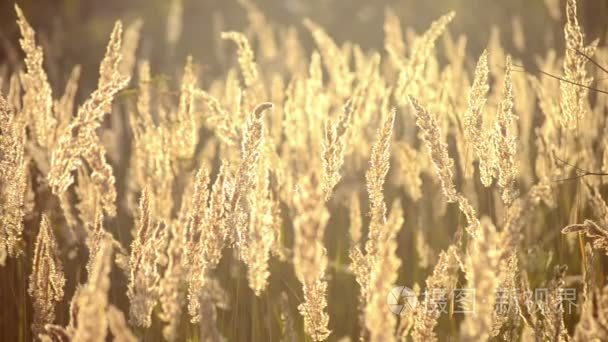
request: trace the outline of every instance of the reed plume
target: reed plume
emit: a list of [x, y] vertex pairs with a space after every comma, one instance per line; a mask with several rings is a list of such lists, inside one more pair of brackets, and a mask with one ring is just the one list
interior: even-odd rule
[[445, 196], [448, 202], [456, 202], [459, 198], [453, 182], [453, 169], [454, 163], [447, 153], [447, 145], [443, 142], [443, 138], [437, 118], [420, 105], [418, 101], [411, 96], [409, 99], [417, 118], [416, 123], [422, 132], [422, 138], [426, 144], [438, 178]]
[[271, 60], [276, 57], [278, 53], [278, 49], [275, 37], [275, 31], [273, 26], [268, 21], [264, 14], [264, 11], [260, 10], [253, 1], [245, 0], [238, 0], [239, 4], [246, 10], [248, 19], [251, 27], [260, 45], [260, 50], [264, 58]]
[[431, 55], [436, 41], [445, 30], [447, 26], [455, 16], [455, 12], [451, 12], [444, 15], [432, 23], [428, 30], [415, 40], [410, 51], [410, 55], [405, 64], [400, 70], [397, 83], [395, 86], [395, 96], [398, 102], [403, 104], [405, 97], [412, 93], [412, 90], [417, 91], [417, 86], [423, 75], [424, 68], [428, 60]]
[[110, 274], [112, 263], [112, 256], [113, 250], [112, 243], [108, 240], [104, 240], [101, 245], [100, 250], [93, 265], [92, 270], [87, 283], [78, 293], [78, 297], [71, 299], [77, 301], [77, 310], [76, 327], [73, 336], [73, 340], [78, 341], [104, 341], [107, 334], [108, 321], [106, 312], [109, 298], [110, 280]]
[[328, 261], [323, 243], [325, 228], [329, 215], [324, 205], [323, 196], [320, 187], [313, 185], [307, 177], [300, 182], [294, 198], [295, 215], [293, 219], [295, 238], [293, 251], [294, 255], [293, 260], [297, 278], [302, 283], [304, 295], [304, 303], [300, 304], [298, 308], [304, 319], [305, 332], [315, 341], [325, 341], [330, 334], [328, 327], [329, 317], [325, 310], [327, 303], [326, 295], [327, 287], [325, 276]]
[[[122, 22], [118, 20], [115, 24], [111, 33], [109, 41], [106, 47], [105, 55], [100, 64], [99, 70], [98, 89], [103, 88], [117, 79], [120, 75], [120, 64], [123, 58], [122, 53]], [[106, 105], [105, 112], [109, 112], [110, 105]]]
[[184, 70], [181, 86], [179, 102], [176, 115], [172, 123], [175, 127], [172, 133], [183, 138], [176, 140], [172, 147], [171, 155], [180, 158], [190, 158], [194, 154], [197, 143], [198, 126], [195, 117], [195, 96], [194, 91], [197, 85], [196, 75], [193, 62], [192, 56], [188, 56]]
[[121, 76], [118, 72], [118, 65], [120, 61], [120, 41], [121, 25], [118, 21], [112, 33], [106, 54], [100, 66], [100, 76], [97, 90], [93, 92], [88, 100], [80, 107], [76, 116], [61, 134], [52, 152], [50, 169], [47, 177], [53, 192], [58, 195], [66, 191], [69, 186], [74, 182], [72, 172], [84, 166], [84, 161], [92, 171], [91, 177], [100, 195], [100, 201], [106, 213], [111, 216], [115, 215], [115, 203], [116, 198], [115, 185], [115, 179], [111, 168], [106, 159], [106, 152], [95, 131], [99, 126], [104, 114], [110, 112], [112, 100], [117, 93], [128, 84], [129, 79]]
[[43, 61], [44, 57], [42, 48], [36, 45], [34, 30], [27, 21], [22, 11], [18, 5], [15, 5], [15, 10], [18, 18], [17, 23], [21, 32], [20, 44], [26, 55], [24, 60], [27, 72], [22, 76], [22, 84], [25, 91], [23, 98], [23, 110], [28, 122], [32, 127], [35, 134], [36, 141], [40, 146], [50, 148], [54, 142], [54, 131], [57, 121], [53, 114], [52, 108], [53, 104], [52, 95], [52, 91], [48, 81], [47, 75], [43, 67]]
[[592, 220], [586, 220], [581, 224], [571, 224], [567, 226], [562, 229], [562, 233], [566, 234], [571, 233], [580, 232], [584, 232], [591, 240], [592, 238], [593, 247], [597, 249], [604, 250], [608, 255], [608, 230], [605, 228], [600, 226]]
[[[169, 136], [178, 130], [164, 117], [158, 125], [154, 122], [150, 108], [150, 98], [151, 90], [147, 80], [149, 76], [149, 66], [145, 62], [141, 69], [140, 79], [142, 90], [137, 105], [139, 115], [134, 117], [131, 126], [134, 137], [134, 145], [131, 163], [131, 171], [134, 179], [133, 190], [143, 189], [148, 183], [157, 185], [151, 189], [157, 200], [155, 209], [160, 218], [170, 219], [174, 204], [171, 194], [174, 183], [174, 168], [178, 167], [176, 158], [179, 154], [174, 152], [173, 145], [191, 146], [191, 141], [178, 143], [172, 141]], [[186, 134], [185, 141], [189, 138]]]
[[566, 17], [567, 21], [564, 30], [566, 46], [565, 57], [563, 63], [563, 81], [560, 82], [560, 107], [561, 111], [560, 122], [564, 129], [572, 129], [581, 125], [580, 121], [583, 119], [588, 111], [587, 99], [588, 91], [585, 87], [575, 85], [580, 84], [584, 86], [590, 86], [592, 79], [587, 75], [586, 68], [587, 60], [585, 57], [593, 54], [596, 43], [589, 46], [584, 46], [584, 34], [577, 18], [577, 4], [576, 0], [568, 0], [566, 3]]
[[74, 114], [74, 109], [76, 94], [78, 89], [78, 85], [81, 75], [81, 65], [76, 65], [72, 70], [66, 84], [64, 92], [61, 98], [54, 102], [53, 108], [55, 117], [57, 119], [57, 123], [55, 132], [56, 138], [62, 132], [64, 131], [69, 124]]
[[268, 265], [271, 250], [275, 244], [276, 236], [273, 228], [275, 217], [273, 214], [273, 201], [271, 197], [268, 166], [264, 163], [259, 165], [261, 170], [257, 172], [257, 178], [255, 185], [250, 194], [248, 202], [250, 207], [249, 221], [245, 228], [241, 233], [246, 237], [240, 240], [244, 243], [240, 246], [241, 258], [249, 268], [247, 272], [249, 285], [256, 295], [260, 296], [267, 286], [270, 274]]
[[421, 176], [423, 171], [427, 168], [427, 158], [423, 151], [418, 150], [406, 143], [400, 143], [395, 146], [396, 161], [399, 167], [399, 170], [396, 176], [408, 195], [412, 200], [417, 201], [422, 198], [422, 180]]
[[501, 254], [501, 250], [499, 240], [500, 236], [496, 230], [496, 228], [487, 217], [484, 217], [481, 222], [479, 238], [472, 240], [469, 247], [464, 264], [467, 281], [467, 288], [473, 290], [469, 293], [465, 293], [468, 297], [463, 301], [467, 303], [474, 303], [474, 311], [466, 315], [463, 323], [461, 339], [468, 341], [486, 340], [490, 338], [493, 327], [493, 314], [498, 299], [496, 298], [499, 287], [499, 266]]
[[590, 219], [586, 219], [581, 223], [576, 223], [570, 224], [563, 228], [561, 232], [564, 234], [577, 233], [584, 233], [588, 238], [592, 240], [592, 244], [593, 248], [602, 250], [608, 255], [608, 229], [606, 229], [608, 222], [608, 206], [602, 197], [599, 188], [588, 185], [586, 187], [590, 204], [595, 220]]
[[[365, 245], [365, 255], [357, 244], [360, 228], [355, 227], [359, 224], [356, 216], [351, 216], [351, 229], [354, 229], [351, 237], [353, 244], [350, 251], [351, 263], [351, 268], [360, 287], [360, 304], [364, 309], [363, 317], [370, 339], [374, 341], [393, 340], [395, 336], [396, 321], [385, 302], [386, 293], [390, 291], [396, 280], [396, 275], [401, 262], [394, 254], [396, 249], [396, 235], [403, 223], [403, 215], [400, 202], [396, 201], [388, 221], [386, 217], [386, 205], [384, 201], [383, 187], [390, 164], [390, 148], [396, 112], [393, 108], [388, 114], [377, 131], [375, 144], [373, 145], [368, 170], [366, 174], [367, 187], [370, 204], [370, 221], [367, 241]], [[353, 214], [358, 215], [356, 210]]]
[[137, 49], [138, 49], [143, 22], [141, 19], [137, 19], [128, 25], [124, 32], [124, 35], [120, 53], [122, 57], [119, 68], [120, 74], [125, 76], [131, 78], [137, 61]]
[[457, 202], [461, 211], [465, 215], [467, 222], [466, 230], [470, 235], [477, 236], [480, 224], [474, 208], [466, 198], [456, 190], [453, 181], [453, 160], [448, 156], [447, 146], [443, 140], [439, 125], [436, 118], [417, 102], [413, 97], [409, 97], [410, 102], [416, 113], [416, 124], [422, 131], [422, 138], [425, 143], [431, 159], [434, 165], [435, 171], [440, 182], [444, 194], [448, 202]]
[[4, 265], [7, 257], [17, 257], [23, 254], [23, 244], [22, 235], [23, 231], [24, 201], [28, 184], [27, 177], [27, 162], [25, 155], [26, 132], [23, 117], [11, 113], [9, 105], [0, 94], [0, 131], [0, 225], [0, 265]]
[[426, 295], [422, 301], [417, 304], [414, 315], [414, 323], [412, 329], [411, 335], [414, 341], [437, 341], [437, 337], [434, 331], [438, 319], [443, 310], [442, 303], [446, 300], [446, 296], [454, 289], [457, 281], [458, 260], [456, 256], [456, 247], [452, 245], [447, 250], [440, 253], [438, 261], [432, 273], [426, 280]]
[[515, 188], [515, 184], [518, 168], [516, 163], [517, 137], [515, 130], [516, 121], [516, 117], [513, 113], [513, 93], [511, 77], [511, 72], [512, 64], [510, 56], [507, 56], [501, 99], [497, 115], [497, 119], [492, 137], [492, 142], [494, 146], [495, 157], [498, 176], [498, 184], [502, 191], [501, 196], [504, 203], [509, 206], [517, 196], [517, 191]]
[[396, 200], [393, 204], [390, 216], [377, 237], [377, 253], [373, 257], [373, 262], [369, 278], [369, 302], [366, 307], [364, 315], [366, 328], [370, 331], [369, 337], [371, 341], [391, 341], [396, 340], [396, 331], [397, 321], [394, 313], [386, 302], [386, 294], [390, 292], [396, 283], [401, 260], [396, 256], [397, 242], [396, 237], [402, 226], [404, 221], [403, 212], [400, 201]]
[[31, 274], [29, 284], [28, 293], [33, 298], [34, 318], [32, 326], [34, 337], [45, 331], [45, 326], [54, 322], [55, 318], [55, 309], [56, 303], [62, 301], [64, 294], [65, 278], [62, 265], [59, 259], [59, 251], [57, 245], [48, 217], [43, 214], [39, 231], [36, 241]]
[[232, 31], [228, 32], [222, 32], [221, 39], [230, 40], [237, 44], [237, 48], [238, 61], [243, 77], [245, 85], [249, 88], [253, 88], [259, 85], [259, 71], [254, 59], [254, 54], [251, 48], [248, 40], [244, 34], [237, 32]]
[[322, 54], [324, 64], [328, 71], [336, 91], [339, 96], [346, 97], [350, 89], [353, 76], [348, 65], [347, 58], [329, 35], [316, 23], [309, 19], [305, 19], [303, 23], [305, 27], [309, 30], [318, 47]]
[[151, 314], [158, 299], [159, 293], [159, 283], [161, 276], [159, 269], [159, 265], [163, 260], [165, 256], [164, 246], [167, 238], [166, 228], [163, 223], [156, 220], [153, 209], [154, 201], [149, 190], [145, 189], [141, 196], [139, 207], [139, 217], [137, 229], [131, 247], [131, 253], [129, 261], [129, 283], [127, 291], [127, 295], [130, 301], [130, 319], [133, 324], [145, 327], [149, 327], [151, 323]]
[[241, 159], [234, 180], [234, 188], [231, 193], [228, 211], [228, 218], [235, 230], [232, 233], [232, 237], [240, 244], [241, 237], [238, 232], [242, 227], [243, 222], [237, 222], [245, 215], [242, 209], [243, 204], [241, 202], [247, 200], [247, 195], [253, 185], [258, 164], [260, 158], [261, 148], [264, 141], [264, 126], [263, 115], [265, 111], [273, 107], [272, 103], [262, 103], [257, 106], [250, 115], [243, 129], [241, 145]]
[[608, 287], [600, 289], [597, 283], [597, 273], [594, 268], [597, 260], [592, 248], [589, 244], [585, 244], [585, 261], [583, 277], [584, 284], [583, 287], [583, 302], [581, 306], [581, 318], [575, 329], [572, 339], [574, 341], [583, 341], [588, 340], [601, 339], [604, 333], [608, 307], [606, 306], [608, 297]]
[[477, 63], [475, 71], [475, 77], [468, 96], [468, 106], [463, 118], [464, 132], [464, 136], [467, 143], [473, 150], [479, 162], [480, 179], [485, 186], [490, 186], [494, 175], [494, 161], [492, 152], [484, 142], [487, 138], [488, 133], [483, 131], [483, 111], [486, 103], [486, 99], [489, 88], [488, 81], [488, 76], [489, 72], [488, 65], [488, 51], [484, 50]]
[[[367, 190], [370, 201], [370, 212], [371, 216], [369, 237], [370, 242], [376, 240], [376, 234], [378, 234], [378, 230], [386, 222], [386, 205], [384, 202], [383, 188], [386, 176], [390, 166], [390, 147], [396, 113], [394, 108], [382, 122], [382, 126], [377, 130], [377, 139], [372, 149], [369, 165], [370, 165], [366, 175]], [[376, 250], [375, 246], [366, 247], [367, 252], [373, 255]]]
[[168, 230], [167, 245], [167, 249], [165, 253], [166, 265], [162, 278], [158, 281], [159, 295], [159, 299], [161, 310], [159, 317], [162, 321], [166, 323], [162, 332], [164, 338], [168, 341], [173, 341], [177, 340], [179, 333], [180, 320], [182, 315], [182, 309], [185, 303], [186, 294], [181, 284], [186, 277], [186, 272], [188, 267], [187, 252], [183, 250], [186, 243], [186, 227], [181, 226], [180, 222], [172, 222], [169, 227], [164, 228]]
[[203, 292], [209, 280], [209, 272], [214, 269], [220, 260], [222, 249], [227, 240], [229, 232], [225, 223], [225, 209], [227, 197], [226, 189], [227, 185], [227, 165], [222, 165], [217, 178], [214, 183], [210, 194], [207, 186], [209, 179], [207, 172], [202, 169], [197, 172], [194, 185], [194, 191], [190, 204], [188, 220], [189, 247], [188, 253], [190, 272], [188, 280], [188, 308], [192, 322], [197, 322], [201, 319], [200, 312], [205, 308], [201, 308], [201, 302], [205, 296]]
[[111, 234], [107, 233], [104, 229], [103, 224], [104, 217], [99, 206], [98, 208], [97, 206], [94, 219], [91, 221], [84, 221], [87, 222], [85, 226], [87, 230], [86, 244], [89, 252], [89, 259], [86, 266], [87, 273], [90, 275], [92, 272], [93, 263], [94, 263], [101, 247], [102, 242], [106, 239], [111, 239]]
[[384, 48], [389, 55], [393, 63], [398, 67], [405, 67], [405, 59], [401, 56], [405, 56], [406, 50], [399, 18], [392, 10], [387, 8], [385, 11], [385, 18], [383, 27], [384, 33]]
[[322, 164], [323, 162], [323, 171], [321, 185], [322, 189], [325, 194], [325, 201], [329, 200], [333, 189], [339, 181], [341, 177], [340, 170], [344, 162], [345, 138], [349, 124], [353, 109], [351, 99], [344, 105], [342, 114], [333, 122], [325, 123], [325, 132], [324, 139], [322, 143], [323, 155]]
[[214, 132], [223, 143], [229, 146], [233, 146], [238, 145], [240, 138], [239, 124], [240, 120], [234, 115], [227, 111], [227, 110], [217, 98], [210, 94], [199, 89], [194, 89], [194, 95], [204, 101], [209, 111], [206, 121], [209, 126], [214, 129]]
[[538, 324], [543, 327], [541, 338], [556, 341], [567, 341], [569, 337], [568, 333], [565, 327], [564, 318], [563, 294], [565, 283], [564, 278], [568, 267], [564, 265], [555, 265], [553, 277], [547, 283], [547, 295], [542, 302], [537, 303], [540, 307], [540, 318]]

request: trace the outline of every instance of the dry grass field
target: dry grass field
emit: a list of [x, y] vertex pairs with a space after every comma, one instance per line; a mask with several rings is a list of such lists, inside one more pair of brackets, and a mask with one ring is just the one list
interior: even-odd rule
[[[242, 30], [232, 29], [217, 15], [202, 47], [220, 62], [214, 63], [180, 52], [189, 50], [181, 35], [192, 19], [185, 6], [194, 0], [170, 0], [158, 15], [164, 23], [162, 34], [146, 38], [146, 20], [116, 17], [112, 28], [104, 31], [103, 57], [73, 63], [67, 73], [50, 60], [72, 61], [54, 48], [52, 16], [40, 30], [19, 3], [9, 6], [16, 39], [12, 47], [10, 33], [0, 35], [0, 244], [0, 341], [23, 341], [601, 341], [608, 341], [608, 184], [608, 48], [605, 35], [586, 34], [579, 6], [592, 0], [536, 1], [554, 27], [547, 36], [529, 30], [528, 16], [503, 15], [510, 28], [507, 34], [488, 26], [483, 40], [454, 32], [450, 27], [462, 13], [469, 22], [476, 18], [459, 7], [413, 29], [404, 18], [412, 16], [388, 5], [380, 8], [382, 40], [375, 47], [359, 34], [370, 28], [344, 22], [340, 33], [326, 28], [313, 16], [301, 15], [291, 24], [275, 20], [263, 1], [237, 0], [233, 6], [246, 20]], [[91, 31], [83, 30], [70, 49], [90, 49], [93, 43], [78, 45]]]

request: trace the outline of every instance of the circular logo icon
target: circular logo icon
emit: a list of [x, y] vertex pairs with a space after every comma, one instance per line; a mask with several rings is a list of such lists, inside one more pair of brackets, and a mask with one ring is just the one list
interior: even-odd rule
[[387, 296], [387, 303], [391, 311], [392, 312], [397, 315], [402, 315], [410, 311], [414, 310], [418, 302], [416, 294], [413, 290], [407, 287], [403, 286], [397, 286], [390, 291]]

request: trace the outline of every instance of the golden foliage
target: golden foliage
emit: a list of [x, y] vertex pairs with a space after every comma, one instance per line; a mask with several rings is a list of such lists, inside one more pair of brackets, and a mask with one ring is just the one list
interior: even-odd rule
[[[16, 6], [25, 70], [0, 67], [0, 92], [8, 85], [7, 101], [0, 94], [0, 263], [5, 271], [31, 275], [23, 308], [33, 307], [33, 314], [17, 316], [20, 324], [31, 324], [34, 339], [85, 341], [157, 339], [211, 341], [274, 338], [301, 340], [437, 341], [452, 338], [463, 340], [570, 340], [602, 339], [608, 322], [608, 288], [600, 288], [599, 260], [593, 250], [608, 253], [608, 206], [602, 196], [607, 191], [600, 178], [608, 162], [604, 97], [590, 97], [588, 87], [599, 71], [586, 67], [596, 50], [601, 58], [606, 52], [594, 42], [586, 47], [575, 0], [566, 1], [565, 50], [563, 58], [552, 50], [537, 62], [544, 75], [526, 75], [500, 42], [500, 31], [491, 27], [489, 47], [478, 56], [468, 55], [466, 36], [452, 36], [447, 28], [455, 12], [442, 16], [420, 35], [405, 27], [394, 9], [385, 9], [383, 52], [342, 39], [309, 18], [302, 21], [315, 46], [309, 47], [300, 31], [273, 23], [263, 9], [251, 0], [238, 0], [250, 23], [247, 30], [223, 32], [218, 18], [217, 55], [223, 57], [223, 39], [236, 43], [236, 60], [221, 74], [208, 72], [191, 54], [180, 64], [179, 78], [161, 74], [165, 61], [140, 59], [143, 21], [136, 19], [123, 31], [121, 21], [115, 24], [100, 65], [96, 88], [78, 108], [80, 65], [72, 66], [60, 97], [54, 99], [42, 50], [21, 10]], [[167, 47], [176, 49], [180, 40], [186, 3], [174, 0], [167, 4]], [[398, 317], [386, 296], [403, 283], [413, 288], [418, 305]], [[571, 281], [582, 283], [584, 295], [573, 300], [581, 310], [567, 315], [563, 296]], [[513, 17], [514, 46], [525, 52], [528, 38], [518, 17]], [[455, 313], [456, 300], [475, 301], [475, 312]], [[523, 295], [542, 285], [547, 289], [547, 298], [530, 300]], [[508, 300], [513, 310], [498, 310], [503, 290], [518, 294]], [[561, 261], [583, 266], [582, 277], [571, 275]], [[464, 286], [475, 291], [456, 299], [454, 291]], [[125, 89], [134, 73], [138, 80], [133, 89]], [[560, 72], [564, 74], [559, 82], [546, 74]], [[549, 228], [563, 223], [562, 235]], [[72, 296], [68, 313], [64, 292]], [[123, 273], [112, 272], [114, 262]]]

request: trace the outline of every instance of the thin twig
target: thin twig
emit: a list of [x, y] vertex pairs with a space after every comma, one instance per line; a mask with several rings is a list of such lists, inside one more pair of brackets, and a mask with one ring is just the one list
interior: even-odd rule
[[[604, 94], [608, 95], [608, 91], [591, 87], [580, 83], [568, 80], [552, 74], [544, 71], [539, 68], [535, 70], [542, 74], [548, 76], [557, 80], [565, 82], [574, 85], [584, 88], [588, 90], [595, 91]], [[524, 70], [519, 70], [513, 69], [514, 71], [525, 72], [525, 67], [521, 65], [513, 64], [512, 65], [513, 67], [517, 67], [522, 69]]]
[[560, 162], [564, 164], [572, 167], [582, 172], [587, 172], [589, 171], [580, 168], [575, 165], [571, 164], [568, 162], [558, 157], [554, 151], [553, 154], [555, 159], [556, 159]]
[[596, 172], [589, 171], [581, 168], [575, 165], [569, 163], [562, 159], [558, 157], [554, 154], [555, 159], [561, 163], [571, 167], [578, 171], [575, 176], [570, 177], [561, 179], [554, 180], [554, 182], [562, 182], [567, 181], [574, 180], [588, 176], [608, 176], [608, 173]]
[[597, 67], [603, 71], [608, 74], [608, 70], [602, 66], [597, 62], [593, 59], [581, 51], [580, 51], [577, 49], [570, 49], [574, 51], [578, 54], [582, 56]]

